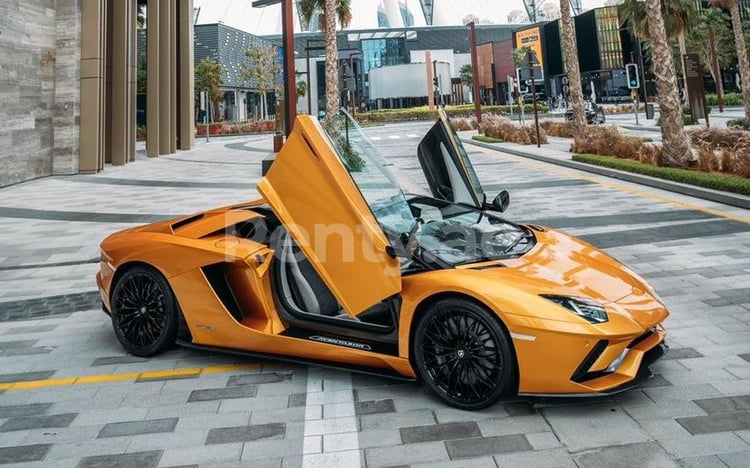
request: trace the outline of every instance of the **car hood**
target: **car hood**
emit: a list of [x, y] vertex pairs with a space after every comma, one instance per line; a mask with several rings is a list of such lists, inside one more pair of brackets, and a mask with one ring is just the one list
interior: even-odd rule
[[634, 294], [641, 295], [648, 292], [649, 287], [638, 277], [626, 267], [596, 248], [584, 242], [554, 230], [546, 230], [542, 232], [535, 232], [537, 242], [533, 249], [519, 258], [501, 261], [504, 268], [484, 268], [485, 274], [506, 278], [510, 275], [516, 277], [518, 284], [523, 284], [525, 289], [536, 294], [550, 294], [583, 297], [593, 299], [603, 304], [616, 303]]

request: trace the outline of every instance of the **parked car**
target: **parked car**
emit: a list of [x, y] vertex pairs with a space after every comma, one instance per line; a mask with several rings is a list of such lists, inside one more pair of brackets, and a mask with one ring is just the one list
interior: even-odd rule
[[509, 192], [502, 190], [490, 204], [461, 142], [442, 109], [438, 119], [419, 143], [416, 156], [429, 183], [430, 195], [406, 195], [375, 146], [347, 113], [338, 124], [324, 128], [315, 118], [303, 114], [257, 189], [263, 198], [121, 231], [103, 240], [97, 283], [116, 338], [131, 355], [152, 356], [174, 345], [327, 366], [406, 380], [420, 379], [433, 394], [449, 405], [470, 411], [485, 408], [506, 394], [570, 395], [609, 395], [633, 387], [651, 375], [647, 367], [666, 352], [664, 322], [669, 312], [646, 281], [600, 250], [559, 231], [532, 224], [515, 223], [500, 216], [509, 205]]

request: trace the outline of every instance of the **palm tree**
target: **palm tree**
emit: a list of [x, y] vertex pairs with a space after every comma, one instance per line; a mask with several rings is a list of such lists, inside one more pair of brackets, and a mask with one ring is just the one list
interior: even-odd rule
[[565, 54], [565, 58], [570, 90], [570, 101], [573, 112], [573, 118], [572, 122], [575, 139], [585, 138], [586, 130], [586, 120], [584, 112], [583, 95], [578, 55], [577, 42], [573, 19], [571, 15], [570, 4], [569, 0], [560, 0], [561, 22], [562, 29], [561, 32]]
[[326, 83], [326, 119], [327, 123], [338, 114], [340, 98], [338, 76], [338, 51], [336, 39], [336, 27], [337, 19], [343, 30], [350, 25], [352, 17], [352, 13], [350, 0], [297, 0], [297, 8], [303, 21], [309, 24], [315, 14], [319, 14], [321, 28], [324, 36], [326, 52], [325, 77]]
[[[677, 38], [679, 46], [681, 68], [683, 80], [685, 79], [683, 58], [687, 53], [686, 38], [692, 27], [696, 26], [700, 18], [695, 0], [662, 0], [661, 5], [662, 16], [668, 40]], [[636, 0], [625, 0], [620, 7], [621, 16], [630, 22], [635, 34], [643, 39], [650, 39], [648, 20], [644, 2]]]
[[710, 4], [714, 6], [718, 6], [729, 10], [732, 22], [732, 28], [734, 33], [735, 45], [736, 46], [742, 84], [743, 99], [746, 118], [750, 118], [750, 64], [748, 61], [747, 47], [743, 33], [740, 11], [740, 0], [711, 0]]
[[664, 19], [662, 15], [661, 0], [646, 0], [645, 5], [648, 24], [649, 37], [652, 45], [653, 53], [654, 72], [659, 100], [663, 145], [662, 164], [671, 167], [687, 167], [691, 159], [691, 153], [690, 142], [683, 126], [682, 113], [677, 87], [675, 69], [672, 49], [668, 42]]

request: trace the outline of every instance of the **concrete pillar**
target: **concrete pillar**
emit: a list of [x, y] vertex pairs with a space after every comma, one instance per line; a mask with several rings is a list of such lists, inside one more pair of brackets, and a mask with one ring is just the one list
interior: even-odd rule
[[109, 112], [108, 100], [110, 85], [109, 62], [107, 59], [110, 49], [108, 40], [110, 19], [107, 2], [100, 0], [102, 5], [101, 21], [100, 64], [102, 83], [99, 96], [101, 113], [99, 119], [99, 133], [100, 137], [99, 160], [99, 170], [103, 169], [106, 162], [110, 162], [108, 158], [110, 153], [108, 150], [109, 143], [108, 134], [108, 129], [111, 122]]
[[129, 21], [129, 35], [130, 39], [129, 46], [130, 63], [129, 70], [129, 96], [130, 100], [129, 115], [129, 131], [128, 142], [129, 142], [127, 155], [129, 163], [135, 160], [136, 149], [137, 105], [137, 68], [138, 64], [137, 49], [137, 0], [130, 0]]
[[169, 117], [170, 121], [170, 153], [176, 153], [177, 131], [177, 88], [178, 84], [177, 79], [177, 19], [178, 15], [177, 10], [177, 0], [168, 0], [170, 4], [170, 23], [169, 42], [170, 61], [169, 65], [170, 69], [170, 113]]
[[123, 165], [127, 163], [129, 136], [129, 113], [130, 101], [129, 92], [130, 84], [128, 79], [129, 67], [129, 46], [128, 16], [130, 0], [109, 0], [112, 21], [110, 25], [112, 42], [111, 68], [112, 72], [111, 81], [111, 106], [110, 111], [111, 119], [110, 134], [111, 144], [109, 145], [111, 153], [111, 161], [113, 165]]
[[179, 149], [188, 150], [194, 147], [194, 135], [193, 131], [195, 118], [194, 103], [193, 40], [193, 0], [181, 0], [178, 5], [179, 25], [179, 55], [178, 59], [179, 69], [177, 80], [179, 89], [178, 118]]
[[102, 56], [101, 52], [103, 31], [103, 4], [98, 0], [82, 0], [81, 9], [81, 69], [80, 92], [81, 99], [80, 122], [80, 143], [79, 172], [84, 173], [96, 173], [104, 166], [100, 163], [101, 134], [100, 127], [102, 112], [102, 103], [100, 98], [103, 87]]
[[160, 106], [161, 102], [160, 95], [160, 49], [159, 45], [160, 41], [160, 7], [156, 0], [148, 0], [147, 7], [147, 117], [147, 135], [146, 148], [148, 157], [155, 157], [159, 155], [160, 131]]
[[171, 145], [170, 141], [171, 135], [171, 88], [174, 84], [171, 79], [172, 75], [170, 66], [171, 64], [171, 22], [170, 18], [171, 12], [171, 0], [158, 0], [159, 14], [159, 41], [160, 45], [157, 59], [159, 68], [159, 111], [158, 115], [159, 123], [159, 155], [169, 154], [171, 150]]

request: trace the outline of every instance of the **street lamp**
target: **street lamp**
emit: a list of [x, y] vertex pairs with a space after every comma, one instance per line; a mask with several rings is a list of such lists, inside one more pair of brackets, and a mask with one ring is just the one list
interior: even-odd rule
[[294, 51], [293, 0], [255, 0], [252, 4], [252, 8], [260, 8], [282, 3], [282, 38], [284, 53], [284, 97], [286, 109], [284, 119], [285, 132], [287, 136], [290, 134], [297, 113], [296, 104], [296, 89], [295, 76]]

